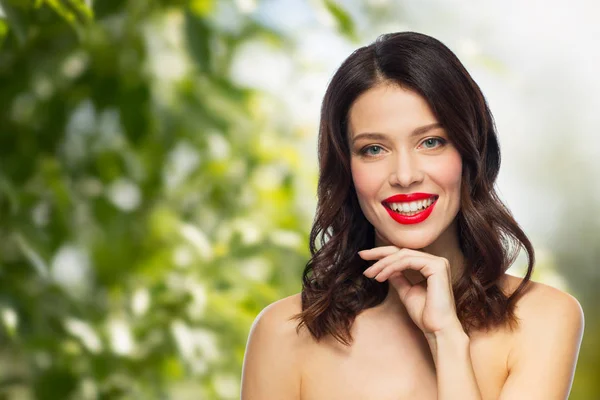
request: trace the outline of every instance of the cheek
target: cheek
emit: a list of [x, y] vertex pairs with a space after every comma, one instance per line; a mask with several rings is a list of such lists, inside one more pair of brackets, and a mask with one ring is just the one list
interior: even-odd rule
[[379, 179], [376, 175], [378, 172], [364, 165], [353, 165], [351, 167], [352, 175], [352, 179], [358, 200], [362, 210], [365, 215], [370, 214], [368, 205], [377, 194], [379, 190]]
[[447, 177], [448, 182], [455, 185], [460, 187], [461, 182], [462, 178], [462, 161], [460, 155], [457, 154], [449, 163], [447, 171]]
[[431, 178], [441, 187], [447, 192], [452, 192], [456, 191], [460, 192], [460, 187], [462, 179], [462, 160], [458, 152], [453, 152], [442, 158], [440, 158], [434, 163], [429, 164], [428, 173]]
[[455, 191], [459, 193], [462, 180], [462, 160], [458, 152], [452, 152], [439, 166], [437, 175], [439, 183], [445, 187], [448, 191], [453, 192]]
[[363, 191], [364, 186], [368, 184], [367, 174], [365, 170], [358, 167], [353, 163], [352, 163], [351, 167], [351, 171], [353, 182], [357, 192], [362, 193]]
[[351, 166], [352, 179], [360, 202], [365, 198], [375, 196], [378, 192], [380, 185], [380, 178], [376, 169], [371, 168], [367, 165], [362, 164], [352, 163]]

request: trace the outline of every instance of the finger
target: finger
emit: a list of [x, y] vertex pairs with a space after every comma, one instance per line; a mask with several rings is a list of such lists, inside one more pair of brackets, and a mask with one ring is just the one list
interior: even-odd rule
[[[364, 258], [378, 258], [374, 256], [383, 257], [377, 261], [364, 271], [364, 275], [370, 278], [374, 278], [382, 271], [390, 265], [397, 262], [402, 259], [413, 257], [423, 260], [421, 265], [417, 268], [413, 268], [420, 272], [426, 278], [432, 275], [438, 270], [439, 258], [423, 252], [405, 248], [398, 250], [398, 248], [394, 246], [386, 246], [365, 250], [364, 251]], [[384, 250], [377, 251], [382, 248]], [[382, 255], [387, 254], [386, 257]]]
[[394, 262], [395, 262], [405, 254], [401, 251], [397, 251], [383, 258], [376, 262], [364, 271], [363, 274], [370, 278], [376, 277], [375, 276], [389, 265]]
[[426, 284], [421, 283], [415, 284], [411, 284], [410, 282], [404, 274], [403, 272], [398, 274], [392, 275], [389, 279], [390, 284], [392, 284], [398, 293], [401, 300], [406, 306], [408, 301], [412, 298], [424, 298], [428, 290]]
[[446, 271], [451, 269], [444, 264], [445, 263], [440, 263], [435, 267], [439, 272], [436, 277], [438, 279], [431, 279], [429, 285], [431, 289], [437, 292], [447, 292], [453, 301], [453, 294], [452, 281], [449, 271], [447, 274]]
[[408, 248], [401, 248], [396, 246], [390, 245], [392, 246], [384, 246], [376, 247], [369, 249], [362, 250], [358, 253], [362, 254], [360, 255], [365, 254], [369, 256], [384, 256], [399, 252], [401, 252], [404, 254], [420, 255], [427, 256], [433, 256], [428, 253]]
[[373, 278], [386, 267], [389, 260], [379, 260], [368, 268], [363, 272], [364, 275], [369, 278]]
[[358, 252], [359, 256], [365, 260], [369, 260], [380, 259], [396, 253], [404, 255], [410, 255], [427, 257], [431, 259], [436, 259], [437, 257], [425, 252], [408, 248], [401, 248], [394, 246], [382, 246], [369, 249], [362, 250]]
[[359, 256], [364, 259], [367, 260], [379, 259], [395, 253], [401, 250], [395, 246], [381, 246], [373, 248], [362, 250], [358, 252]]
[[399, 295], [401, 300], [403, 300], [408, 292], [413, 286], [402, 272], [393, 275], [389, 278], [390, 284], [392, 284], [397, 291]]
[[408, 256], [407, 255], [395, 257], [397, 258], [386, 262], [383, 268], [382, 267], [379, 273], [375, 275], [375, 279], [382, 282], [389, 278], [394, 272], [410, 269], [418, 271], [426, 278], [434, 274], [434, 270], [430, 266], [432, 262], [429, 258], [421, 256]]

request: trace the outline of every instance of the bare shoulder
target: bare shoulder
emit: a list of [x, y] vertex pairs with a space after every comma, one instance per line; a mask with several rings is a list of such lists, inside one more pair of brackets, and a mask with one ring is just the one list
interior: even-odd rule
[[299, 293], [279, 300], [266, 306], [256, 317], [249, 332], [244, 359], [242, 373], [242, 387], [241, 394], [242, 400], [265, 399], [294, 399], [299, 398], [302, 354], [306, 335], [302, 329], [297, 330], [298, 321], [291, 317], [301, 312], [301, 299]]
[[[517, 316], [526, 320], [531, 323], [542, 320], [547, 320], [558, 316], [565, 317], [574, 322], [581, 320], [583, 323], [583, 310], [578, 300], [570, 294], [559, 289], [543, 283], [530, 280], [523, 294], [517, 303]], [[505, 274], [502, 281], [502, 288], [507, 294], [511, 294], [516, 290], [523, 280], [522, 278], [507, 274]], [[548, 313], [552, 315], [545, 315]]]
[[272, 322], [276, 322], [281, 328], [293, 325], [295, 328], [296, 323], [289, 320], [292, 316], [302, 311], [301, 300], [301, 294], [298, 293], [293, 295], [283, 298], [272, 303], [265, 307], [259, 314], [256, 319], [256, 321], [262, 320]]
[[257, 316], [252, 326], [250, 335], [254, 334], [261, 336], [266, 335], [275, 336], [275, 340], [281, 342], [281, 345], [288, 345], [296, 349], [300, 346], [302, 341], [306, 336], [306, 332], [305, 328], [298, 330], [297, 327], [299, 321], [292, 317], [302, 312], [301, 294], [297, 293], [274, 302], [265, 307]]
[[[572, 383], [584, 329], [584, 314], [579, 301], [569, 293], [540, 282], [530, 281], [524, 293], [517, 302], [515, 311], [519, 325], [512, 338], [512, 342], [507, 364], [509, 375], [502, 393], [501, 399], [518, 398], [567, 398]], [[503, 281], [504, 289], [511, 293], [522, 283], [522, 278], [505, 274]], [[549, 383], [545, 386], [529, 384], [533, 378]], [[555, 360], [562, 360], [558, 364]]]

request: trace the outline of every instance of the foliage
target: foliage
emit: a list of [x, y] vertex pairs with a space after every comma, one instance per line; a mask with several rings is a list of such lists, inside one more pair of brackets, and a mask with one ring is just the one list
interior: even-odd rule
[[[308, 257], [308, 228], [312, 216], [302, 206], [308, 185], [314, 185], [296, 145], [299, 139], [272, 95], [243, 87], [230, 78], [235, 53], [249, 42], [260, 42], [291, 55], [294, 39], [266, 26], [229, 0], [104, 0], [95, 2], [79, 0], [0, 0], [0, 293], [0, 399], [189, 399], [238, 398], [243, 353], [250, 323], [266, 304], [300, 290], [300, 273]], [[593, 311], [598, 299], [596, 258], [581, 259], [593, 246], [597, 230], [588, 232], [583, 240], [561, 242], [556, 248], [560, 266], [586, 265], [564, 274], [576, 288], [582, 288], [584, 309]], [[572, 398], [587, 398], [600, 391], [595, 375], [598, 369], [598, 319], [588, 311], [586, 333]], [[355, 40], [365, 33], [337, 1], [313, 2], [329, 13], [341, 33]], [[368, 8], [369, 24], [390, 25], [398, 16], [379, 3]], [[579, 229], [569, 217], [564, 229]], [[232, 24], [217, 17], [224, 9]]]
[[290, 39], [259, 24], [231, 5], [240, 25], [232, 30], [214, 20], [215, 1], [97, 1], [91, 10], [80, 0], [44, 0], [26, 2], [2, 2], [0, 70], [0, 262], [0, 398], [71, 399], [238, 398], [240, 371], [249, 325], [266, 304], [300, 289], [300, 273], [307, 258], [308, 217], [297, 204], [300, 158], [294, 145], [294, 132], [287, 131], [267, 114], [274, 100], [262, 93], [236, 86], [229, 77], [229, 66], [236, 50], [246, 39], [260, 40], [285, 49]]

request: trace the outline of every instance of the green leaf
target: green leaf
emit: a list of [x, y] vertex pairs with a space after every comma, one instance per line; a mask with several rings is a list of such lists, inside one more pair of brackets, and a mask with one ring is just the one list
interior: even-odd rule
[[6, 0], [0, 0], [0, 6], [3, 10], [6, 17], [5, 24], [6, 22], [14, 34], [16, 38], [19, 45], [23, 45], [26, 40], [26, 11], [21, 7], [16, 7], [10, 2]]
[[1, 48], [7, 35], [8, 35], [9, 29], [9, 27], [7, 21], [3, 19], [0, 19], [0, 48]]
[[191, 12], [185, 12], [185, 28], [187, 44], [191, 55], [198, 66], [201, 72], [208, 73], [210, 72], [211, 60], [210, 45], [211, 31], [206, 23], [203, 19]]
[[333, 0], [324, 0], [324, 3], [327, 9], [335, 19], [338, 25], [338, 29], [346, 36], [355, 41], [357, 40], [357, 36], [354, 22], [350, 15], [341, 7]]
[[190, 0], [190, 10], [195, 14], [199, 16], [207, 16], [213, 11], [215, 2], [212, 0]]
[[46, 263], [40, 255], [35, 250], [31, 244], [26, 237], [19, 233], [15, 235], [15, 239], [16, 243], [19, 247], [26, 258], [31, 264], [37, 272], [39, 276], [45, 279], [49, 279], [49, 268]]

